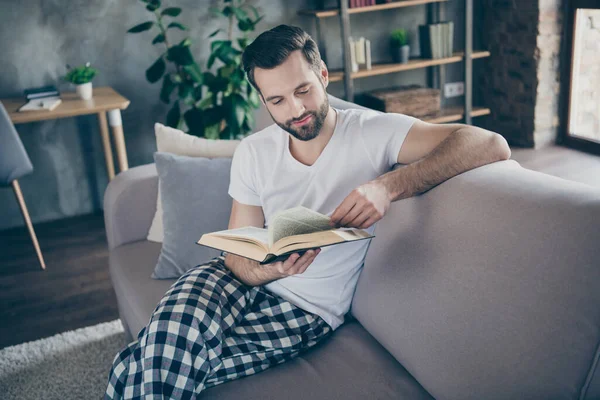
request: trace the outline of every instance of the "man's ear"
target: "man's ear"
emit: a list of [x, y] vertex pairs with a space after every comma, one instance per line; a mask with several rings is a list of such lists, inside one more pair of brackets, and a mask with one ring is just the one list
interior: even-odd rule
[[329, 75], [327, 67], [324, 61], [322, 59], [321, 61], [321, 73], [320, 77], [322, 80], [323, 84], [325, 88], [328, 86], [329, 82]]

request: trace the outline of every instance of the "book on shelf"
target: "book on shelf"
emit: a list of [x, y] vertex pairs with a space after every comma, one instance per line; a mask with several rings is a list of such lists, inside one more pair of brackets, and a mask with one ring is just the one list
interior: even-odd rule
[[453, 53], [453, 43], [454, 25], [452, 21], [448, 21], [426, 25], [420, 25], [418, 29], [421, 54], [421, 58], [429, 58], [436, 59], [440, 58], [451, 57]]
[[351, 37], [349, 37], [350, 56], [351, 62], [351, 68], [352, 72], [359, 72], [359, 66], [363, 65], [365, 69], [370, 70], [372, 67], [371, 42], [363, 37], [361, 37], [357, 40], [355, 40]]
[[280, 212], [273, 216], [267, 229], [255, 227], [246, 227], [203, 234], [197, 244], [213, 248], [254, 260], [262, 264], [271, 263], [286, 259], [290, 254], [333, 245], [368, 239], [375, 237], [364, 230], [353, 228], [332, 228], [329, 223], [330, 218], [322, 214], [301, 206]]
[[36, 111], [44, 110], [51, 111], [57, 108], [62, 102], [61, 98], [57, 96], [51, 96], [53, 97], [34, 98], [30, 100], [25, 104], [18, 109], [19, 112]]

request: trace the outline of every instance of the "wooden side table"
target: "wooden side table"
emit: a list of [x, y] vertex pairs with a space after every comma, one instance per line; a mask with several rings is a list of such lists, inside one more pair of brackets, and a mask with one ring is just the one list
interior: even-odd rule
[[93, 89], [93, 98], [89, 100], [82, 100], [73, 92], [60, 93], [62, 103], [55, 109], [51, 111], [44, 110], [36, 111], [18, 112], [17, 110], [27, 101], [23, 98], [0, 99], [4, 105], [14, 125], [24, 123], [93, 114], [98, 114], [99, 124], [107, 170], [109, 179], [113, 179], [115, 175], [114, 162], [108, 126], [110, 125], [114, 141], [120, 173], [128, 169], [128, 163], [121, 116], [120, 110], [126, 109], [131, 102], [109, 87], [99, 87]]

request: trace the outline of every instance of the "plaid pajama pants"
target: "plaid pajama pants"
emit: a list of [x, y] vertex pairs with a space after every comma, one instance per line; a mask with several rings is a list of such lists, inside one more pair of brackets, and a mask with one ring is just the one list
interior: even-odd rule
[[204, 389], [241, 377], [251, 375], [293, 358], [301, 352], [313, 346], [331, 333], [331, 327], [318, 316], [307, 312], [261, 287], [250, 287], [239, 281], [225, 266], [223, 257], [218, 257], [187, 272], [171, 286], [154, 311], [148, 325], [140, 331], [137, 339], [116, 355], [109, 376], [105, 399], [158, 398], [194, 399]]

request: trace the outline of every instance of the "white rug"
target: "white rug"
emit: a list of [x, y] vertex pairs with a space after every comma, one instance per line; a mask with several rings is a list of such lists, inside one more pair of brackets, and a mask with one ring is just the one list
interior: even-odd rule
[[4, 400], [15, 399], [102, 399], [108, 380], [108, 375], [115, 355], [127, 345], [120, 320], [114, 321], [63, 333], [48, 338], [0, 349], [0, 398]]

